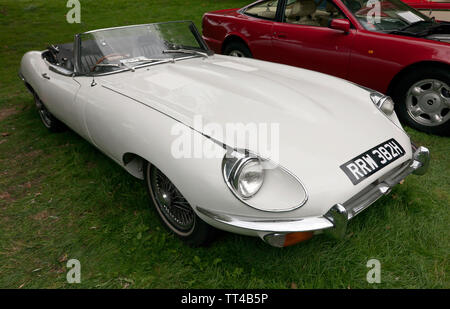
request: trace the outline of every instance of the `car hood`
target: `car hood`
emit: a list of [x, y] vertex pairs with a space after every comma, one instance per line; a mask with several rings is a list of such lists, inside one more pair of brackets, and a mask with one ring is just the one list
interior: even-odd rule
[[[308, 187], [316, 183], [326, 191], [326, 187], [336, 181], [345, 181], [351, 184], [339, 167], [343, 163], [378, 144], [394, 137], [408, 153], [404, 160], [397, 160], [394, 164], [399, 165], [411, 156], [409, 139], [400, 126], [395, 124], [378, 110], [371, 101], [368, 91], [344, 80], [316, 72], [257, 60], [214, 55], [208, 58], [197, 58], [170, 63], [102, 77], [97, 79], [105, 88], [128, 97], [157, 110], [192, 128], [232, 147], [246, 148], [260, 154], [260, 150], [248, 144], [240, 144], [238, 140], [228, 140], [221, 131], [213, 130], [205, 131], [205, 124], [220, 125], [223, 129], [228, 125], [262, 125], [260, 134], [264, 133], [264, 125], [269, 128], [268, 134], [275, 133], [278, 137], [270, 147], [277, 152], [277, 161], [300, 178]], [[339, 174], [338, 178], [326, 177], [331, 173]], [[368, 185], [365, 180], [360, 185]]]

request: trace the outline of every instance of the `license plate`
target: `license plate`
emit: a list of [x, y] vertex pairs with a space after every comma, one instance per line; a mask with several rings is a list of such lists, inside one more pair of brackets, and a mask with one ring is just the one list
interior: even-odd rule
[[405, 151], [399, 143], [394, 139], [389, 139], [388, 141], [384, 142], [361, 154], [352, 159], [340, 166], [340, 167], [349, 178], [355, 186], [356, 185], [365, 179], [401, 157], [405, 155]]

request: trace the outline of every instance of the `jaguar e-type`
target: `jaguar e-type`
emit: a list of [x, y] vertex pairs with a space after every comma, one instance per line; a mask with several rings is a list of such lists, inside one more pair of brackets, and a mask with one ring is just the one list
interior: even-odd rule
[[[53, 45], [42, 51], [28, 51], [21, 60], [20, 76], [33, 96], [41, 121], [51, 131], [58, 131], [68, 126], [137, 178], [143, 179], [151, 200], [164, 224], [187, 243], [198, 245], [209, 242], [217, 229], [259, 237], [271, 245], [281, 247], [293, 244], [325, 231], [342, 237], [349, 221], [410, 174], [423, 174], [428, 167], [429, 154], [427, 148], [414, 146], [398, 121], [391, 98], [341, 79], [313, 71], [258, 60], [216, 55], [208, 48], [192, 22], [181, 21], [101, 29], [75, 35], [74, 43]], [[244, 129], [250, 124], [274, 124], [272, 151], [263, 153], [246, 139], [228, 138], [216, 128], [239, 123]], [[195, 143], [180, 146], [183, 139], [179, 132], [187, 133], [216, 154], [207, 156], [202, 152], [189, 156], [178, 154], [177, 149], [187, 149]], [[204, 124], [214, 124], [216, 129], [195, 124], [200, 117]]]

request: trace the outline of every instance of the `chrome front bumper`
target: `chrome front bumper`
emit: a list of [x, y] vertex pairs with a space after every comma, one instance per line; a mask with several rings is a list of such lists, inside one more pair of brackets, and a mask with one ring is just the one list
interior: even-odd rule
[[197, 209], [200, 213], [217, 222], [237, 228], [258, 232], [265, 241], [271, 245], [278, 247], [283, 246], [283, 239], [288, 233], [319, 231], [323, 230], [327, 233], [339, 238], [342, 238], [345, 234], [348, 221], [368, 207], [382, 196], [388, 194], [394, 186], [401, 182], [405, 177], [411, 174], [422, 175], [426, 173], [429, 165], [429, 150], [421, 146], [414, 150], [413, 158], [383, 178], [373, 183], [346, 202], [332, 206], [325, 215], [318, 217], [301, 218], [277, 220], [243, 217], [209, 211], [203, 208], [197, 207]]

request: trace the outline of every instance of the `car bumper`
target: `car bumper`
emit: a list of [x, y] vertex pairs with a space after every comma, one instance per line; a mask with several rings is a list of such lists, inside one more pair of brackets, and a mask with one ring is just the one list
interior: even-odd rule
[[241, 217], [222, 213], [212, 212], [197, 206], [197, 210], [203, 215], [216, 222], [241, 229], [254, 231], [269, 244], [276, 247], [281, 247], [295, 243], [295, 239], [300, 241], [309, 238], [314, 232], [323, 231], [338, 238], [342, 238], [345, 234], [348, 221], [367, 208], [382, 196], [388, 194], [394, 186], [401, 182], [406, 177], [411, 174], [422, 175], [426, 173], [429, 163], [429, 150], [424, 147], [419, 147], [414, 149], [413, 158], [391, 172], [381, 180], [378, 180], [344, 203], [333, 205], [325, 215], [318, 217], [299, 218], [286, 220], [270, 220], [257, 218]]

